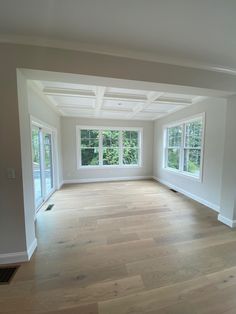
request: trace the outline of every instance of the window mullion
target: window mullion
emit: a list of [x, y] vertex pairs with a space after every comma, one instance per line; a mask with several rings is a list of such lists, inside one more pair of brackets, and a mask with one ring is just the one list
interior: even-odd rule
[[99, 166], [102, 166], [103, 164], [103, 140], [102, 135], [102, 131], [100, 128], [99, 133]]
[[181, 142], [180, 157], [180, 171], [183, 172], [184, 168], [184, 156], [185, 140], [185, 124], [182, 124], [182, 135]]

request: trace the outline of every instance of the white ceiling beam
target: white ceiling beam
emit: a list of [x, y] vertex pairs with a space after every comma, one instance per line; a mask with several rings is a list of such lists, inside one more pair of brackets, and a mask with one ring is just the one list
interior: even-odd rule
[[105, 91], [106, 89], [106, 87], [96, 87], [96, 99], [95, 112], [95, 116], [98, 117], [103, 103]]
[[138, 113], [142, 111], [146, 108], [152, 103], [156, 101], [157, 99], [163, 95], [163, 92], [150, 92], [147, 94], [146, 101], [143, 106], [140, 104], [135, 107], [134, 106], [133, 113], [128, 117], [131, 119], [135, 117], [137, 113]]
[[43, 92], [45, 95], [55, 96], [59, 96], [66, 97], [64, 96], [73, 97], [93, 97], [94, 99], [95, 95], [95, 92], [92, 90], [81, 90], [77, 89], [59, 88], [45, 88], [44, 87]]
[[162, 92], [149, 92], [147, 95], [147, 106], [155, 101], [159, 98], [165, 93]]
[[[45, 95], [57, 96], [66, 97], [64, 96], [73, 97], [95, 97], [95, 92], [92, 90], [81, 90], [77, 89], [61, 88], [43, 88], [43, 91]], [[146, 97], [142, 95], [126, 94], [115, 93], [107, 92], [108, 93], [104, 94], [104, 99], [110, 100], [125, 101], [133, 101], [142, 102], [146, 100]]]
[[[174, 97], [165, 96], [165, 93], [161, 92], [146, 92], [146, 95], [142, 94], [133, 94], [110, 92], [104, 87], [100, 86], [87, 89], [78, 89], [55, 87], [45, 87], [42, 85], [37, 86], [40, 91], [42, 96], [48, 101], [53, 109], [59, 113], [65, 115], [67, 111], [72, 111], [78, 115], [83, 115], [86, 111], [90, 114], [98, 118], [102, 116], [103, 113], [118, 114], [123, 112], [124, 116], [124, 119], [136, 119], [136, 115], [142, 112], [153, 103], [153, 117], [149, 118], [149, 120], [155, 120], [179, 109], [179, 106], [188, 106], [203, 99], [203, 97], [187, 98], [176, 97], [178, 95], [173, 95]], [[96, 100], [94, 107], [80, 107], [79, 105], [69, 104], [64, 104], [63, 97], [91, 98]], [[131, 111], [127, 109], [127, 110], [115, 108], [114, 109], [110, 108], [102, 109], [102, 107], [104, 100], [109, 100], [123, 103], [121, 101], [133, 103], [134, 105]], [[173, 110], [163, 111], [158, 112], [158, 104], [166, 105], [170, 106], [173, 105]], [[55, 97], [55, 96], [61, 97], [60, 104]], [[154, 104], [157, 105], [156, 112]]]
[[154, 103], [159, 104], [164, 104], [178, 106], [178, 105], [185, 106], [191, 105], [193, 104], [192, 100], [181, 99], [173, 98], [167, 98], [161, 97]]
[[[147, 100], [149, 103], [156, 102], [154, 101], [158, 99], [158, 103], [164, 103], [176, 105], [178, 104], [183, 105], [191, 105], [193, 100], [189, 99], [174, 98], [166, 97], [161, 97], [162, 93], [153, 92], [149, 92], [146, 97], [144, 95], [124, 94], [107, 92], [103, 94], [104, 99], [111, 100], [122, 101], [143, 102], [147, 103]], [[53, 96], [57, 96], [66, 97], [64, 96], [73, 97], [86, 97], [93, 98], [96, 96], [96, 92], [92, 90], [84, 90], [64, 88], [43, 88], [43, 93], [46, 95]], [[199, 99], [201, 98], [203, 97], [199, 97]], [[198, 98], [197, 96], [196, 99]]]
[[108, 92], [104, 94], [104, 99], [111, 100], [130, 101], [141, 102], [145, 102], [146, 100], [146, 99], [145, 95], [132, 94], [128, 94], [114, 93]]

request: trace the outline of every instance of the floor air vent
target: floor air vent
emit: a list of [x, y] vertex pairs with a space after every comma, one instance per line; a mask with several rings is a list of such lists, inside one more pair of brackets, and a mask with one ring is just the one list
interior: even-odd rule
[[54, 205], [55, 204], [49, 204], [45, 210], [46, 211], [50, 211]]
[[177, 193], [179, 192], [173, 189], [171, 189], [169, 190], [175, 193]]
[[10, 282], [14, 276], [19, 266], [16, 266], [12, 267], [1, 267], [0, 270], [0, 284], [9, 284]]

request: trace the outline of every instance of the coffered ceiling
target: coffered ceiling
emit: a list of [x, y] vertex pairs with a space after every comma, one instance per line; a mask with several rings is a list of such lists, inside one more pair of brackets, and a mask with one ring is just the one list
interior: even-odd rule
[[191, 105], [199, 100], [199, 96], [169, 93], [158, 91], [154, 91], [138, 90], [112, 87], [89, 85], [42, 81], [33, 81], [32, 84], [46, 101], [62, 116], [79, 117], [116, 119], [139, 120], [155, 120], [173, 112], [184, 108]]

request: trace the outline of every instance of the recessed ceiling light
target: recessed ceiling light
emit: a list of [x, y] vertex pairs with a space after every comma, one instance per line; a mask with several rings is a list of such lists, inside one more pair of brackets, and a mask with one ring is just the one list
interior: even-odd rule
[[122, 106], [124, 104], [120, 102], [119, 101], [118, 106]]

